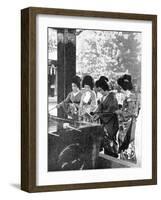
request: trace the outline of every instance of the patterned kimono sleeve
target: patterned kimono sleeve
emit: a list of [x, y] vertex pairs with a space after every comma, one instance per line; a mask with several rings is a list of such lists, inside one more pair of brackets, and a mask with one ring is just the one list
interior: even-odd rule
[[82, 93], [80, 92], [76, 95], [74, 103], [77, 109], [79, 109], [82, 95]]
[[97, 107], [96, 95], [93, 91], [91, 94], [91, 101], [90, 108], [90, 112], [94, 112], [95, 111]]
[[83, 104], [84, 92], [81, 96], [80, 101], [80, 105], [78, 106], [82, 107]]
[[84, 100], [85, 93], [83, 93], [81, 97], [79, 107], [79, 111], [78, 111], [80, 116], [82, 116], [84, 114], [83, 103], [83, 98]]

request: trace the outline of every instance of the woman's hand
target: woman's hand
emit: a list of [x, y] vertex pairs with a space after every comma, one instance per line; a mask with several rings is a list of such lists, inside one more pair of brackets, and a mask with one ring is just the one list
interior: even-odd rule
[[98, 114], [94, 114], [93, 119], [95, 121], [99, 119], [99, 115]]
[[58, 109], [61, 107], [60, 104], [56, 104], [58, 105], [54, 106]]
[[122, 114], [122, 111], [120, 110], [116, 110], [115, 112], [117, 115]]

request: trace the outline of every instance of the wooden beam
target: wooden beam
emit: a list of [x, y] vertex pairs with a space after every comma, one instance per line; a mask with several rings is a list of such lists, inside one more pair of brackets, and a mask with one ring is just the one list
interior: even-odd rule
[[111, 162], [112, 163], [116, 164], [117, 165], [121, 165], [125, 166], [129, 168], [134, 168], [138, 167], [137, 164], [134, 164], [130, 162], [124, 160], [118, 159], [114, 157], [100, 153], [99, 152], [99, 157], [100, 157], [106, 160]]

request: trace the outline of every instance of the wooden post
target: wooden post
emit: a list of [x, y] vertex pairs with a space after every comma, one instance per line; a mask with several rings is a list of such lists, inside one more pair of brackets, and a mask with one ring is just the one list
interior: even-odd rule
[[65, 39], [65, 63], [64, 67], [65, 71], [65, 95], [67, 95], [70, 91], [71, 93], [71, 88], [72, 78], [75, 76], [76, 72], [76, 33], [75, 35], [76, 30], [74, 29], [65, 29], [64, 35]]
[[[75, 35], [76, 29], [58, 29], [57, 37], [58, 39], [58, 83], [58, 103], [59, 103], [65, 99], [70, 91], [71, 91], [71, 85], [73, 76], [75, 76], [76, 72], [76, 33]], [[63, 112], [63, 111], [59, 109], [58, 112], [58, 116], [61, 117], [66, 117]]]

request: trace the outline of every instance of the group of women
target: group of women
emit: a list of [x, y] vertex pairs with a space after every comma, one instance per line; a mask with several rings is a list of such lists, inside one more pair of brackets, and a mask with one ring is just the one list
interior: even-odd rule
[[119, 125], [119, 121], [121, 114], [120, 114], [124, 104], [126, 98], [129, 94], [129, 91], [133, 89], [132, 85], [131, 76], [127, 74], [125, 74], [117, 80], [118, 87], [118, 91], [116, 92], [110, 89], [109, 81], [107, 77], [102, 76], [94, 82], [93, 78], [89, 75], [86, 75], [82, 80], [77, 76], [73, 77], [71, 86], [72, 90], [67, 96], [65, 100], [58, 104], [56, 107], [63, 110], [69, 118], [71, 118], [75, 120], [79, 120], [89, 122], [97, 122], [99, 121], [102, 125], [104, 129], [105, 134], [104, 135], [104, 140], [102, 145], [105, 154], [111, 155], [117, 157], [118, 155], [118, 143], [117, 133], [120, 127]]

